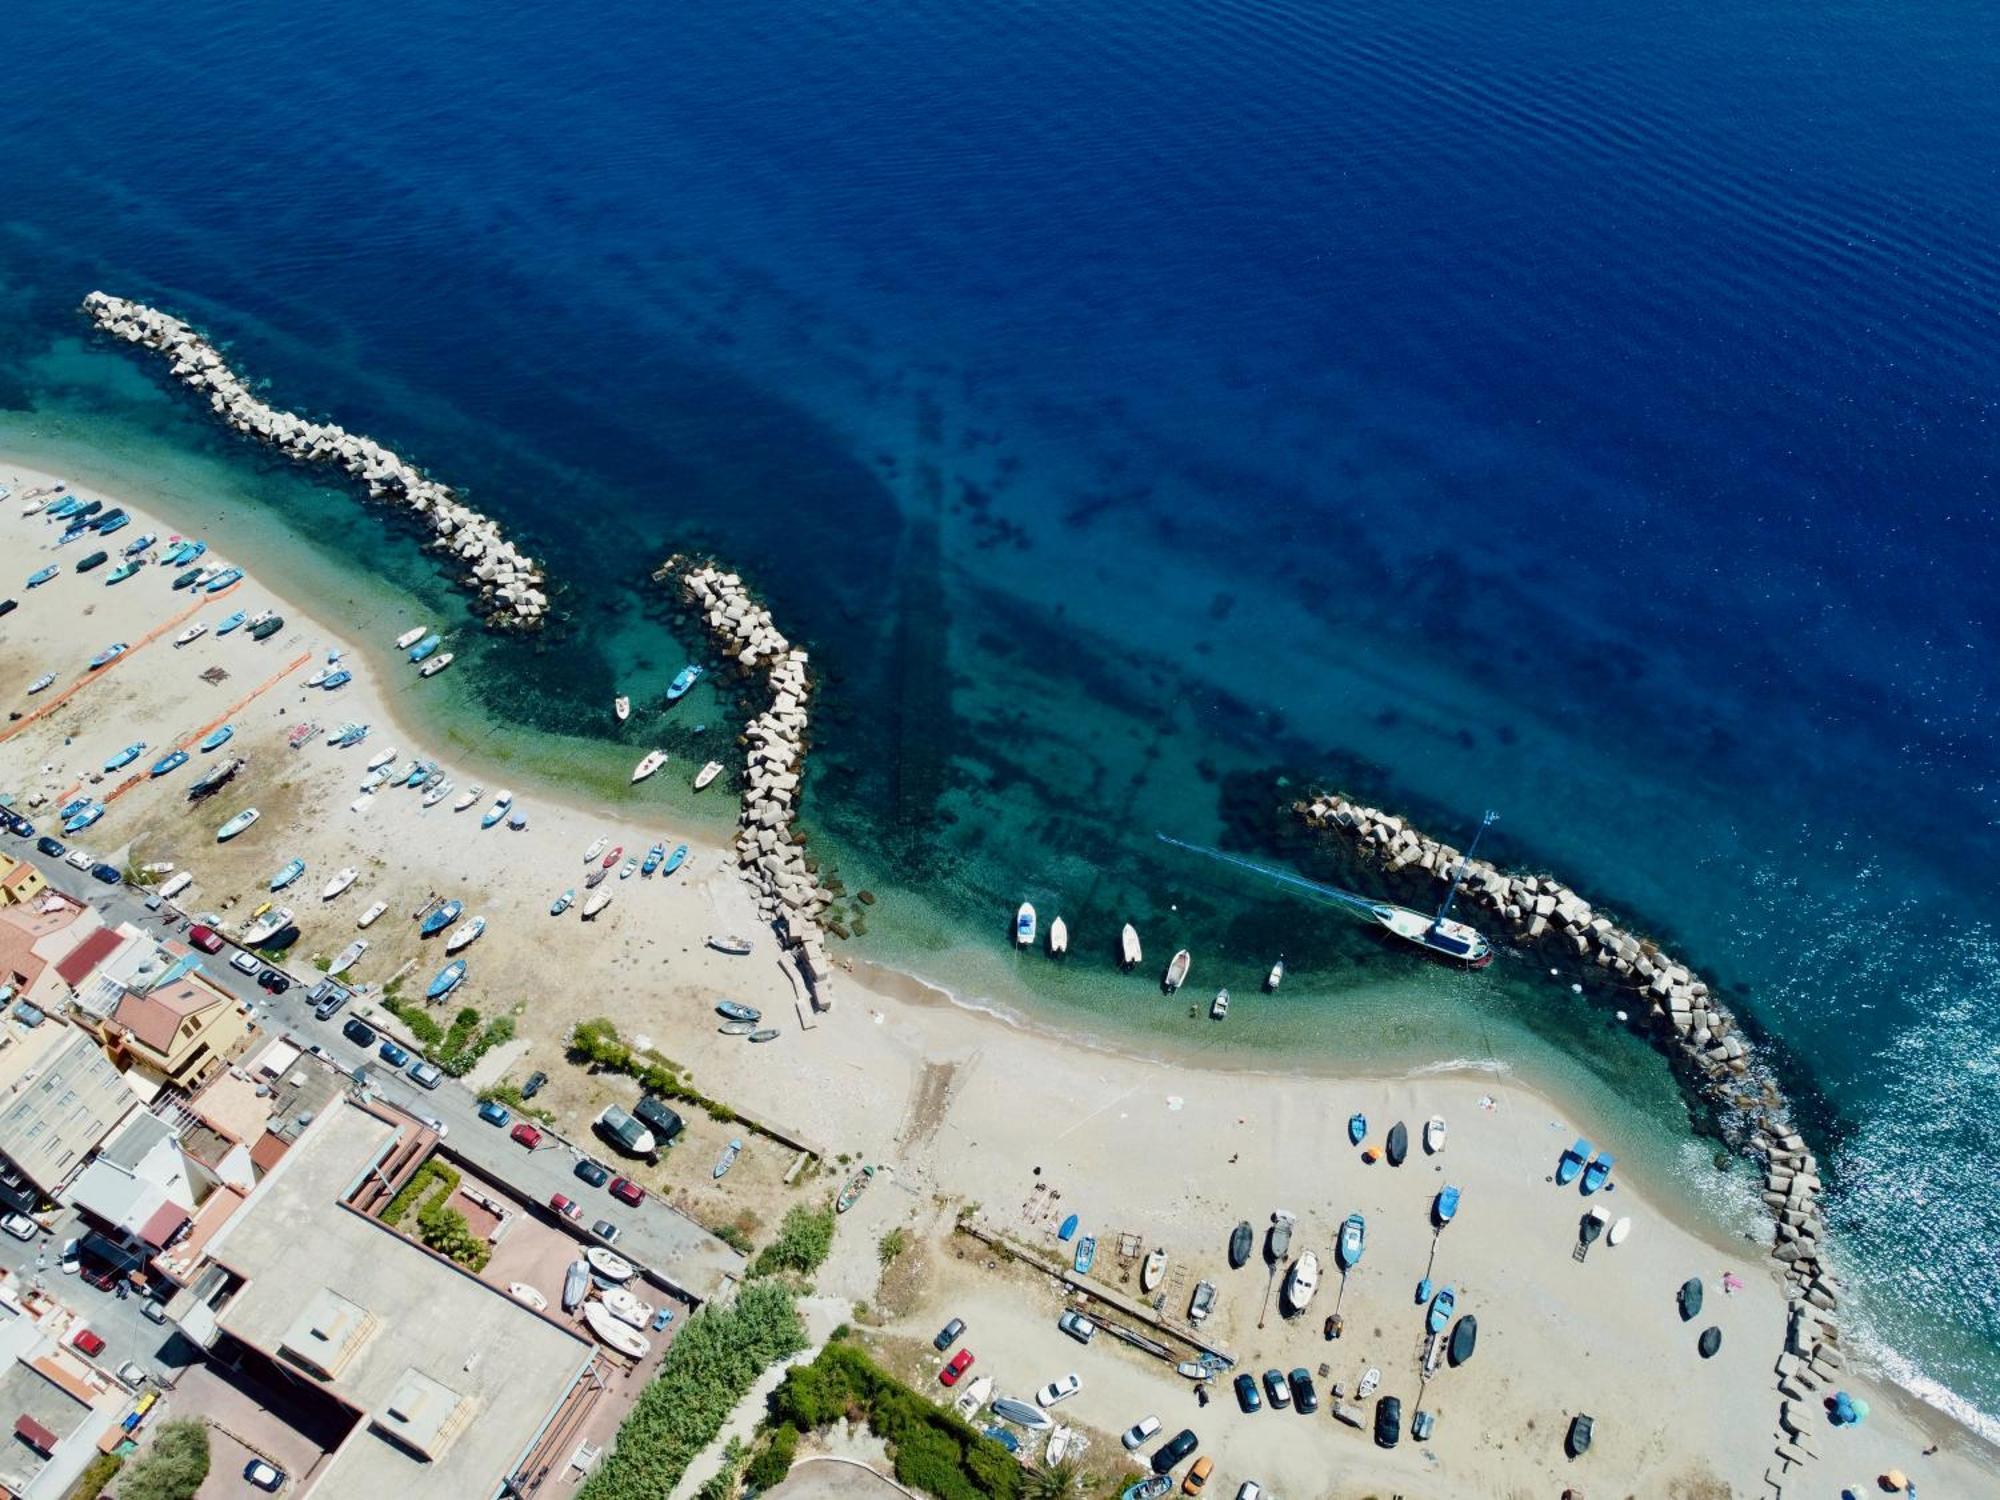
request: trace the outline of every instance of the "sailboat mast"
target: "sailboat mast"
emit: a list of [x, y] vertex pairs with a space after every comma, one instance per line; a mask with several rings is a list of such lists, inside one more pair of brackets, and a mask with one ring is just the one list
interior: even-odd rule
[[1448, 889], [1431, 925], [1430, 931], [1436, 932], [1445, 922], [1461, 881], [1468, 868], [1469, 862], [1484, 832], [1497, 818], [1497, 813], [1489, 809], [1485, 811], [1474, 837], [1467, 849], [1455, 863]]

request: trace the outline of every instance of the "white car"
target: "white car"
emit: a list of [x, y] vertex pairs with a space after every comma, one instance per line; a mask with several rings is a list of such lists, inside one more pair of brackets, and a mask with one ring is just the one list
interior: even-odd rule
[[81, 848], [73, 848], [65, 857], [65, 863], [81, 870], [88, 870], [95, 861], [91, 855]]
[[10, 1236], [25, 1242], [33, 1240], [39, 1228], [35, 1221], [26, 1215], [18, 1212], [13, 1212], [0, 1219], [0, 1229]]
[[230, 960], [230, 966], [249, 976], [255, 976], [259, 968], [259, 960], [251, 953], [239, 951]]
[[1161, 1430], [1161, 1424], [1158, 1416], [1148, 1414], [1124, 1433], [1121, 1440], [1127, 1451], [1135, 1451]]
[[1254, 1481], [1244, 1481], [1237, 1492], [1236, 1500], [1261, 1500], [1264, 1495], [1260, 1485]]
[[1045, 1408], [1050, 1407], [1076, 1394], [1080, 1389], [1081, 1384], [1080, 1375], [1073, 1372], [1041, 1388], [1036, 1397], [1037, 1404]]
[[62, 1274], [75, 1275], [80, 1273], [80, 1238], [72, 1237], [63, 1245], [59, 1259], [59, 1269]]

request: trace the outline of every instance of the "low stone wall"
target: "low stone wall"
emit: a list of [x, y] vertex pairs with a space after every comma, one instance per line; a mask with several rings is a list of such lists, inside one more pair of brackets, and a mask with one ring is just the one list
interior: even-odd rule
[[[1787, 1283], [1792, 1329], [1778, 1367], [1781, 1406], [1775, 1454], [1786, 1467], [1811, 1457], [1790, 1408], [1805, 1392], [1833, 1380], [1842, 1363], [1833, 1315], [1838, 1289], [1822, 1258], [1825, 1229], [1818, 1164], [1791, 1123], [1789, 1106], [1758, 1061], [1734, 1018], [1705, 982], [1651, 939], [1630, 931], [1548, 875], [1510, 874], [1481, 859], [1465, 863], [1459, 902], [1483, 914], [1490, 938], [1561, 957], [1600, 984], [1630, 994], [1680, 1071], [1704, 1097], [1733, 1111], [1742, 1122], [1737, 1144], [1764, 1162], [1764, 1201], [1774, 1220], [1772, 1253]], [[1348, 840], [1364, 860], [1391, 874], [1427, 874], [1441, 892], [1462, 859], [1461, 852], [1423, 833], [1401, 817], [1333, 795], [1322, 795], [1294, 805], [1306, 823]]]
[[486, 605], [490, 625], [529, 629], [542, 623], [548, 608], [541, 569], [505, 539], [496, 523], [459, 501], [449, 487], [425, 476], [405, 460], [372, 440], [331, 424], [314, 423], [263, 402], [213, 347], [186, 323], [147, 305], [95, 291], [83, 299], [82, 310], [102, 332], [159, 353], [170, 362], [170, 373], [188, 387], [206, 393], [213, 412], [235, 431], [264, 440], [300, 463], [334, 463], [364, 485], [373, 498], [402, 505], [426, 518], [434, 535], [432, 545], [456, 558], [465, 569], [463, 583]]
[[746, 746], [745, 789], [736, 842], [739, 863], [757, 891], [761, 913], [774, 924], [810, 989], [815, 1010], [831, 1009], [830, 968], [819, 918], [832, 899], [806, 864], [802, 836], [794, 830], [807, 738], [807, 706], [811, 692], [807, 652], [789, 643], [737, 575], [706, 562], [693, 562], [676, 556], [655, 572], [655, 579], [676, 578], [682, 594], [699, 613], [721, 650], [747, 671], [763, 677], [770, 695], [769, 706], [746, 724], [741, 741]]

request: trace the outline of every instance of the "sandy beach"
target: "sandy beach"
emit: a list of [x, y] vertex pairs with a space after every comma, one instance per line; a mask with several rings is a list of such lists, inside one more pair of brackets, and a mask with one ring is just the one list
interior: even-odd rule
[[[966, 1317], [983, 1372], [1016, 1396], [1074, 1368], [1085, 1386], [1067, 1408], [1101, 1458], [1141, 1414], [1197, 1428], [1223, 1471], [1292, 1495], [1555, 1495], [1572, 1483], [1595, 1495], [1768, 1495], [1786, 1304], [1762, 1244], [1664, 1217], [1638, 1179], [1615, 1176], [1604, 1211], [1633, 1221], [1628, 1240], [1572, 1258], [1586, 1201], [1550, 1181], [1559, 1151], [1594, 1126], [1519, 1084], [1476, 1073], [1386, 1078], [1237, 1071], [1223, 1061], [1160, 1061], [966, 1009], [918, 982], [845, 959], [829, 1014], [805, 1014], [727, 848], [670, 827], [645, 783], [613, 801], [521, 795], [529, 826], [480, 828], [505, 771], [433, 752], [397, 725], [384, 686], [352, 636], [247, 577], [220, 598], [173, 591], [160, 566], [105, 584], [125, 545], [178, 528], [121, 494], [132, 524], [103, 542], [113, 564], [78, 576], [90, 540], [52, 551], [61, 527], [22, 513], [27, 493], [61, 480], [0, 461], [0, 549], [19, 608], [0, 621], [0, 702], [23, 717], [0, 725], [0, 781], [45, 826], [54, 805], [85, 791], [110, 802], [104, 819], [72, 841], [123, 869], [164, 862], [195, 876], [177, 904], [235, 926], [268, 899], [294, 908], [297, 975], [364, 935], [371, 947], [348, 978], [378, 987], [407, 973], [414, 994], [445, 961], [409, 916], [439, 894], [488, 920], [453, 1003], [516, 1016], [520, 1036], [491, 1073], [549, 1072], [546, 1101], [574, 1137], [606, 1101], [632, 1102], [635, 1085], [566, 1064], [562, 1045], [576, 1021], [602, 1015], [671, 1056], [705, 1093], [784, 1126], [820, 1149], [887, 1168], [847, 1219], [819, 1289], [868, 1305], [868, 1323], [919, 1348], [948, 1316]], [[1220, 1304], [1203, 1333], [1250, 1370], [1330, 1367], [1324, 1385], [1380, 1370], [1381, 1391], [1436, 1415], [1435, 1434], [1385, 1451], [1340, 1423], [1237, 1413], [1225, 1394], [1204, 1412], [1169, 1368], [1102, 1340], [1081, 1350], [1054, 1329], [1060, 1298], [1047, 1278], [1006, 1271], [952, 1225], [966, 1211], [986, 1229], [1062, 1257], [1054, 1229], [1072, 1211], [1099, 1240], [1098, 1278], [1136, 1296], [1137, 1267], [1114, 1254], [1121, 1234], [1168, 1253], [1165, 1313], [1178, 1318], [1197, 1279], [1215, 1282]], [[1900, 1466], [1933, 1495], [1992, 1493], [1995, 1455], [1946, 1419], [1850, 1367], [1842, 1385], [1874, 1406], [1860, 1427], [1831, 1428], [1812, 1395], [1794, 1411], [1820, 1458], [1783, 1493], [1832, 1494]], [[708, 1179], [710, 1152], [730, 1131], [697, 1118], [686, 1145], [643, 1180], [709, 1224], [743, 1214], [746, 1190], [781, 1203], [781, 1153], [755, 1140], [727, 1193]], [[1262, 1228], [1278, 1208], [1298, 1216], [1294, 1250], [1315, 1249], [1330, 1278], [1304, 1315], [1281, 1318], [1260, 1263], [1230, 1272], [1225, 1242], [1239, 1219]], [[1427, 1275], [1480, 1320], [1476, 1357], [1420, 1384], [1424, 1320], [1414, 1288]], [[609, 909], [583, 923], [584, 850], [600, 838], [638, 858], [656, 841], [691, 846], [673, 877], [608, 876]], [[435, 757], [460, 789], [484, 785], [466, 812], [397, 787], [362, 795], [364, 765], [393, 747], [398, 765]], [[758, 1007], [782, 1035], [761, 1048], [718, 1033], [713, 1005], [726, 996]], [[1358, 1111], [1376, 1145], [1396, 1120], [1413, 1136], [1405, 1165], [1365, 1164], [1346, 1131]], [[1330, 1268], [1340, 1222], [1355, 1211], [1368, 1219], [1368, 1250], [1343, 1287]], [[186, 793], [205, 765], [234, 754], [248, 762], [229, 787], [197, 804]], [[285, 627], [264, 643], [213, 629], [229, 613], [281, 612]], [[918, 1246], [884, 1289], [877, 1241], [903, 1226]], [[1562, 1435], [1578, 1411], [1595, 1418], [1596, 1444], [1580, 1462], [1563, 1458]], [[304, 682], [337, 649], [354, 680], [332, 694]], [[1458, 1219], [1434, 1234], [1429, 1208], [1446, 1183], [1464, 1192]], [[1708, 1288], [1703, 1314], [1683, 1324], [1674, 1292], [1690, 1276]], [[325, 732], [350, 719], [372, 727], [358, 748], [330, 749]], [[1415, 1142], [1430, 1115], [1449, 1122], [1446, 1149], [1430, 1157]], [[218, 844], [217, 826], [253, 805], [262, 816], [243, 836]], [[711, 933], [754, 936], [748, 958], [711, 951]], [[268, 881], [294, 857], [307, 873], [278, 899]], [[371, 645], [427, 622], [371, 620]], [[210, 755], [191, 743], [223, 721], [235, 734]], [[181, 744], [191, 761], [156, 779], [148, 768]], [[1347, 1331], [1330, 1343], [1320, 1330], [1337, 1297]], [[231, 562], [227, 535], [209, 534], [206, 562]], [[120, 640], [131, 649], [96, 673], [89, 658]], [[24, 593], [26, 575], [54, 560], [61, 575]], [[146, 750], [108, 776], [104, 762], [138, 740]], [[320, 891], [347, 867], [359, 876], [330, 902]], [[1724, 1344], [1705, 1361], [1694, 1342], [1711, 1325]], [[685, 783], [698, 767], [674, 759], [659, 775]], [[286, 738], [303, 721], [322, 726], [298, 750]], [[376, 901], [389, 911], [363, 934], [355, 922]], [[198, 619], [212, 628], [184, 647], [174, 637]], [[548, 907], [567, 888], [578, 901], [559, 918]], [[56, 686], [29, 698], [28, 683], [48, 671]]]

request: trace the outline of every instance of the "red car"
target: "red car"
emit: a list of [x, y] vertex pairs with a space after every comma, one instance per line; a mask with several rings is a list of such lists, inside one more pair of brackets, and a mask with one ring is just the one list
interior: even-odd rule
[[532, 1150], [538, 1147], [542, 1138], [541, 1131], [531, 1124], [524, 1122], [515, 1126], [510, 1133], [512, 1139], [527, 1149]]
[[188, 941], [190, 945], [204, 953], [212, 955], [220, 952], [225, 943], [222, 937], [210, 928], [202, 925], [194, 925], [188, 932]]
[[549, 1201], [550, 1210], [562, 1217], [579, 1224], [584, 1220], [583, 1209], [579, 1204], [562, 1194], [554, 1194]]
[[70, 1338], [72, 1346], [90, 1358], [95, 1358], [103, 1352], [106, 1346], [103, 1338], [88, 1328], [80, 1328]]
[[621, 1176], [613, 1179], [608, 1188], [609, 1194], [630, 1206], [637, 1206], [645, 1199], [645, 1190], [630, 1180]]
[[955, 1385], [963, 1374], [974, 1362], [974, 1354], [968, 1349], [961, 1349], [940, 1371], [938, 1377], [941, 1383], [947, 1387]]

